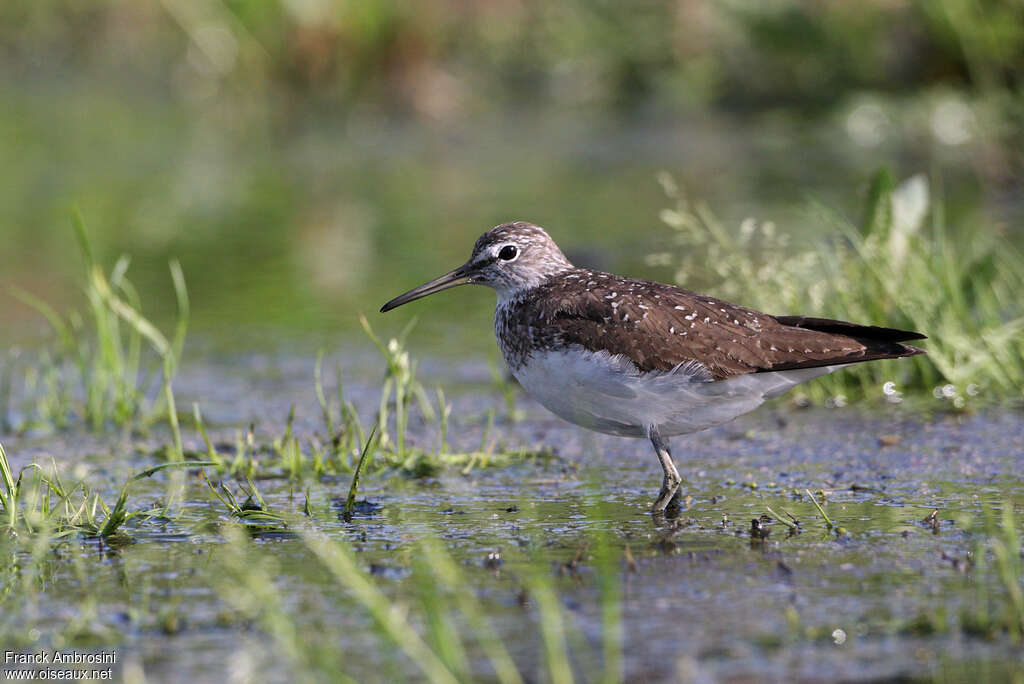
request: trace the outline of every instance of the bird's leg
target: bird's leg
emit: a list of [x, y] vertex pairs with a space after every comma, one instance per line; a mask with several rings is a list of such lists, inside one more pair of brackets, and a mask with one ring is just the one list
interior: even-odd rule
[[680, 497], [679, 487], [681, 482], [681, 478], [672, 460], [668, 439], [661, 436], [656, 426], [652, 426], [649, 430], [649, 436], [664, 472], [663, 486], [653, 507], [653, 511], [664, 511], [668, 509], [678, 509]]

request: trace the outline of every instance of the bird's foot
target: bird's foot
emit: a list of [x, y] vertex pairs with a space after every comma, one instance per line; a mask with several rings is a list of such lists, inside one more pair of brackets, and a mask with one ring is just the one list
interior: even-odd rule
[[678, 513], [680, 509], [681, 493], [680, 487], [681, 479], [678, 479], [666, 477], [658, 497], [653, 506], [652, 512], [662, 512], [668, 515], [672, 513]]

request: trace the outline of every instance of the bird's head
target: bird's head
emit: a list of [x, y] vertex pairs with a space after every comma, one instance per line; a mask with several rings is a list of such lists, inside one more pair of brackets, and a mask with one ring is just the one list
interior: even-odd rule
[[513, 222], [496, 226], [482, 235], [476, 242], [469, 260], [461, 266], [389, 301], [380, 310], [385, 312], [406, 303], [449, 288], [464, 284], [484, 284], [497, 291], [500, 298], [506, 298], [541, 284], [550, 277], [573, 267], [552, 239], [541, 227], [525, 222]]

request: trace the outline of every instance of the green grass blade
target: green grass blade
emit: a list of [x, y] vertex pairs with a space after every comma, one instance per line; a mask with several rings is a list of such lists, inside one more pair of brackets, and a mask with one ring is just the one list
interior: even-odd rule
[[351, 551], [344, 542], [301, 529], [300, 534], [311, 552], [317, 557], [334, 578], [340, 584], [365, 608], [384, 634], [420, 668], [428, 680], [437, 684], [457, 684], [458, 679], [428, 646], [407, 619], [402, 611], [398, 610], [357, 565]]
[[834, 525], [831, 520], [810, 490], [805, 488], [805, 492], [824, 520], [828, 528], [831, 529]]
[[175, 362], [181, 358], [188, 327], [190, 315], [190, 303], [183, 270], [180, 264], [176, 259], [172, 259], [169, 264], [178, 311], [178, 316], [172, 341], [171, 348]]
[[94, 263], [93, 254], [85, 226], [84, 220], [79, 209], [77, 207], [72, 210], [72, 224], [87, 271], [91, 271]]
[[563, 611], [550, 578], [541, 575], [539, 570], [535, 570], [527, 584], [528, 589], [536, 604], [540, 620], [540, 627], [546, 658], [548, 675], [552, 684], [571, 684], [574, 680], [572, 669], [567, 647]]
[[426, 559], [435, 577], [444, 585], [454, 591], [457, 605], [494, 669], [497, 680], [503, 684], [522, 684], [523, 680], [514, 662], [504, 644], [485, 614], [484, 610], [474, 592], [466, 589], [465, 580], [457, 565], [435, 539], [424, 539], [421, 545]]
[[377, 426], [374, 425], [365, 443], [356, 466], [343, 511], [343, 520], [346, 522], [351, 522], [355, 507], [355, 503], [360, 475], [377, 433]]

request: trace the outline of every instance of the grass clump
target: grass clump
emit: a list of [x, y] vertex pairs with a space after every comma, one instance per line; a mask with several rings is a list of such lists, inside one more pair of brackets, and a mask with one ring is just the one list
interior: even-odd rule
[[[282, 434], [258, 442], [254, 426], [236, 432], [233, 446], [215, 446], [210, 438], [198, 404], [193, 404], [193, 424], [202, 441], [201, 448], [185, 452], [185, 458], [209, 460], [218, 474], [246, 478], [285, 478], [295, 482], [316, 478], [361, 472], [373, 475], [396, 474], [408, 477], [427, 477], [445, 468], [458, 468], [466, 475], [476, 468], [508, 465], [536, 458], [550, 458], [553, 454], [548, 450], [504, 449], [493, 435], [494, 411], [489, 412], [478, 448], [467, 451], [452, 450], [447, 439], [452, 408], [442, 389], [437, 388], [433, 402], [414, 374], [416, 365], [404, 347], [405, 334], [382, 344], [367, 323], [367, 333], [381, 352], [386, 364], [376, 412], [367, 429], [353, 404], [345, 395], [340, 365], [336, 367], [336, 389], [330, 395], [323, 382], [323, 353], [318, 354], [314, 369], [314, 389], [327, 438], [315, 434], [304, 438], [294, 430], [295, 406], [290, 409]], [[408, 437], [410, 419], [413, 415], [436, 435], [429, 447], [415, 444]]]
[[[45, 318], [57, 336], [56, 345], [42, 353], [41, 364], [30, 371], [27, 381], [35, 401], [34, 416], [18, 429], [54, 426], [64, 428], [75, 415], [97, 431], [107, 425], [145, 427], [162, 418], [170, 422], [174, 435], [176, 451], [180, 458], [181, 446], [171, 385], [186, 336], [189, 314], [189, 301], [183, 273], [179, 262], [171, 260], [169, 267], [178, 309], [178, 317], [172, 334], [168, 337], [143, 315], [140, 298], [127, 276], [131, 258], [123, 254], [108, 273], [94, 259], [83, 221], [76, 212], [72, 220], [85, 266], [85, 280], [82, 286], [88, 305], [86, 317], [76, 311], [64, 317], [42, 299], [20, 289], [13, 289], [14, 296], [35, 309]], [[157, 375], [160, 379], [160, 392], [154, 397], [148, 391]], [[156, 354], [155, 362], [146, 357], [144, 342]]]
[[[468, 452], [451, 451], [446, 437], [451, 408], [440, 388], [436, 390], [436, 412], [416, 374], [416, 364], [405, 349], [405, 341], [415, 321], [411, 322], [398, 337], [382, 344], [364, 317], [360, 318], [365, 332], [385, 359], [386, 367], [375, 423], [378, 439], [372, 456], [386, 467], [416, 476], [430, 475], [443, 467], [459, 467], [466, 473], [479, 466], [502, 465], [520, 461], [533, 456], [550, 456], [545, 452], [532, 452], [524, 449], [509, 451], [497, 449], [497, 441], [490, 438], [495, 412], [488, 412], [488, 420], [478, 449]], [[423, 423], [435, 423], [437, 427], [437, 441], [433, 448], [426, 448], [410, 444], [407, 433], [414, 398]]]
[[246, 486], [240, 487], [246, 496], [244, 503], [239, 503], [235, 494], [225, 482], [221, 481], [215, 486], [203, 472], [202, 477], [215, 497], [223, 504], [233, 518], [250, 529], [267, 531], [283, 529], [287, 527], [284, 517], [280, 514], [269, 509], [255, 484], [251, 479], [247, 479]]
[[808, 315], [919, 331], [930, 337], [923, 345], [929, 354], [903, 360], [856, 365], [815, 382], [819, 398], [882, 393], [888, 401], [898, 402], [902, 391], [928, 392], [960, 409], [977, 394], [1020, 397], [1024, 392], [1024, 314], [1018, 294], [1024, 287], [1024, 257], [993, 230], [954, 230], [946, 222], [942, 204], [932, 204], [927, 179], [918, 175], [897, 186], [888, 171], [880, 171], [873, 180], [861, 222], [856, 224], [821, 206], [814, 206], [815, 216], [828, 229], [815, 240], [797, 241], [770, 222], [744, 221], [737, 232], [725, 227], [706, 204], [688, 200], [667, 173], [658, 177], [673, 206], [662, 211], [660, 219], [674, 231], [675, 251], [650, 256], [653, 264], [674, 266], [677, 284], [708, 287], [718, 296], [771, 313]]
[[[193, 425], [201, 441], [199, 448], [183, 452], [183, 458], [208, 461], [219, 475], [235, 477], [240, 481], [262, 478], [284, 478], [296, 483], [350, 473], [356, 483], [360, 473], [372, 475], [395, 474], [407, 477], [427, 477], [447, 468], [457, 468], [466, 475], [476, 468], [508, 465], [536, 458], [550, 458], [553, 454], [549, 450], [505, 449], [492, 434], [495, 417], [494, 410], [488, 412], [478, 448], [465, 451], [453, 450], [447, 440], [452, 408], [442, 388], [437, 388], [432, 399], [416, 376], [416, 363], [404, 347], [411, 325], [397, 337], [382, 343], [364, 318], [362, 322], [366, 333], [384, 359], [384, 373], [375, 413], [367, 426], [345, 393], [340, 364], [335, 366], [336, 386], [332, 392], [324, 384], [324, 353], [318, 353], [313, 371], [314, 390], [326, 437], [319, 433], [304, 437], [294, 429], [295, 405], [290, 409], [282, 434], [258, 441], [254, 425], [236, 431], [233, 445], [215, 445], [210, 437], [198, 404], [193, 404]], [[411, 421], [417, 421], [431, 436], [420, 445], [409, 439]], [[223, 488], [211, 486], [218, 496], [228, 498]], [[230, 511], [239, 508], [228, 501], [224, 502]]]
[[[327, 439], [310, 438], [304, 441], [293, 431], [294, 407], [289, 414], [283, 434], [262, 446], [256, 445], [252, 429], [244, 436], [238, 434], [233, 456], [227, 457], [216, 450], [207, 435], [198, 407], [194, 407], [195, 424], [204, 441], [206, 452], [194, 454], [216, 462], [221, 472], [251, 477], [272, 472], [297, 481], [309, 474], [319, 477], [326, 474], [355, 473], [358, 467], [372, 474], [390, 472], [412, 477], [430, 476], [443, 468], [458, 468], [467, 474], [477, 467], [501, 466], [537, 457], [550, 458], [550, 452], [525, 449], [507, 450], [499, 448], [498, 440], [491, 437], [495, 412], [489, 412], [479, 447], [470, 451], [453, 451], [447, 441], [452, 408], [442, 389], [436, 388], [433, 401], [416, 376], [417, 364], [405, 348], [405, 340], [411, 329], [411, 323], [398, 337], [382, 342], [362, 317], [364, 331], [380, 353], [385, 363], [378, 403], [368, 431], [352, 402], [345, 397], [340, 365], [336, 367], [336, 388], [332, 398], [323, 383], [323, 353], [318, 354], [314, 369], [314, 387]], [[436, 438], [430, 446], [415, 445], [409, 437], [410, 420], [415, 416], [425, 426], [433, 426]], [[263, 460], [256, 454], [267, 454]]]
[[73, 534], [110, 539], [123, 536], [123, 527], [131, 519], [138, 516], [154, 517], [166, 513], [164, 508], [130, 512], [126, 509], [131, 484], [168, 468], [211, 465], [204, 462], [173, 463], [161, 464], [138, 473], [123, 484], [118, 497], [113, 506], [109, 506], [101, 497], [81, 481], [69, 487], [63, 483], [54, 466], [49, 472], [37, 463], [28, 464], [15, 478], [4, 448], [0, 443], [0, 527], [10, 536], [28, 538], [46, 536], [56, 540]]

